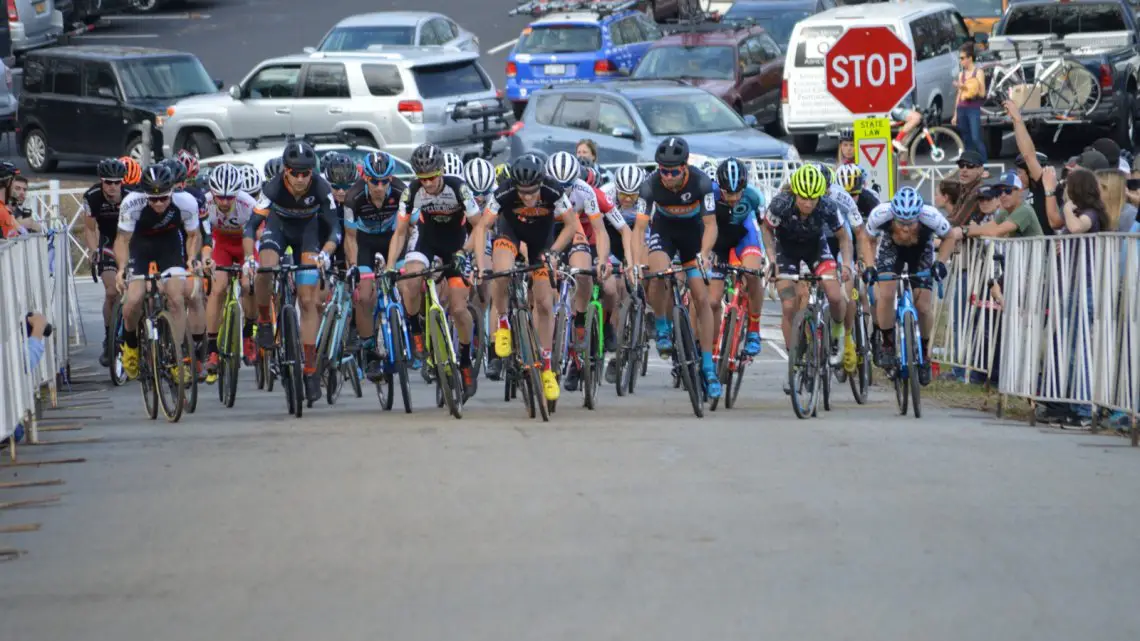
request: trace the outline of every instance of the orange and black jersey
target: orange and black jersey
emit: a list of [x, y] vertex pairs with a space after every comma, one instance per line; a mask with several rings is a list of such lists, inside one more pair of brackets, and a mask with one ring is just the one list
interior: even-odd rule
[[554, 180], [547, 179], [541, 186], [538, 200], [532, 208], [524, 204], [513, 182], [505, 181], [486, 202], [486, 213], [491, 216], [502, 215], [512, 227], [519, 229], [538, 224], [551, 225], [558, 221], [566, 222], [574, 213], [571, 203]]

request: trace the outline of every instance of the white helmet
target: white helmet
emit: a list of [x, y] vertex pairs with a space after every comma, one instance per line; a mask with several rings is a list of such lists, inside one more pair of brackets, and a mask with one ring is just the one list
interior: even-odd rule
[[580, 177], [580, 163], [576, 157], [568, 152], [562, 151], [552, 155], [547, 162], [546, 169], [547, 173], [556, 181], [564, 186], [568, 185]]
[[615, 178], [616, 186], [618, 191], [624, 193], [636, 193], [638, 192], [645, 177], [645, 172], [642, 168], [635, 165], [626, 165], [619, 169]]
[[461, 159], [457, 154], [450, 152], [446, 152], [444, 155], [444, 174], [460, 178], [464, 178], [464, 167]]
[[224, 163], [214, 167], [210, 172], [208, 183], [210, 191], [216, 196], [227, 197], [235, 196], [238, 192], [242, 190], [244, 183], [244, 177], [241, 171], [233, 165], [228, 163]]
[[251, 195], [258, 193], [262, 187], [262, 174], [261, 169], [252, 165], [242, 165], [238, 168], [242, 175], [242, 184], [241, 189]]
[[717, 163], [710, 159], [706, 159], [701, 165], [701, 170], [708, 176], [710, 180], [715, 182], [717, 179]]
[[493, 166], [489, 161], [482, 158], [474, 158], [468, 162], [465, 168], [465, 179], [470, 189], [477, 194], [484, 194], [494, 189], [496, 184], [495, 179], [495, 171]]

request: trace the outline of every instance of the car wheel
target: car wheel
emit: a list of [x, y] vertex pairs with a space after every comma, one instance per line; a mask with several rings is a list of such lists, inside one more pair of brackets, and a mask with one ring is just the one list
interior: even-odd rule
[[56, 168], [57, 162], [51, 155], [44, 132], [39, 129], [33, 129], [26, 134], [24, 141], [24, 155], [30, 168], [37, 173], [50, 172]]
[[135, 136], [130, 139], [125, 147], [123, 155], [130, 157], [141, 164], [144, 163], [144, 149], [141, 136]]
[[162, 0], [131, 0], [133, 10], [138, 13], [150, 13], [154, 11], [163, 4]]
[[183, 144], [182, 148], [189, 152], [197, 158], [202, 159], [218, 155], [221, 153], [220, 147], [213, 137], [209, 133], [203, 132], [193, 132]]
[[818, 147], [819, 140], [819, 136], [815, 134], [797, 134], [793, 136], [793, 144], [801, 154], [811, 154], [815, 152]]

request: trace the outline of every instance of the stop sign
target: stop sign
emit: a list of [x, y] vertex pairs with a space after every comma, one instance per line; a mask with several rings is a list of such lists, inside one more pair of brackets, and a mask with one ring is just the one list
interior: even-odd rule
[[832, 96], [854, 114], [885, 114], [895, 107], [914, 87], [914, 66], [912, 49], [887, 27], [861, 27], [848, 29], [828, 51], [825, 58], [825, 75], [827, 89]]

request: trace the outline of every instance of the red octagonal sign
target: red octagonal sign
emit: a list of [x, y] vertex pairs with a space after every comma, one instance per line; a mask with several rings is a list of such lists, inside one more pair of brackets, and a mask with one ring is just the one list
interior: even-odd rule
[[855, 115], [885, 114], [894, 108], [914, 87], [913, 51], [887, 27], [860, 27], [848, 29], [835, 43], [825, 55], [826, 85], [830, 94]]

